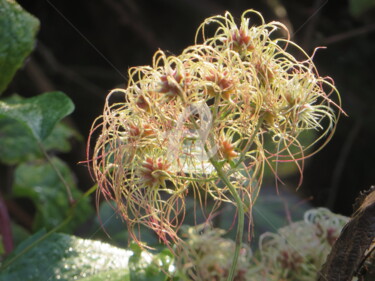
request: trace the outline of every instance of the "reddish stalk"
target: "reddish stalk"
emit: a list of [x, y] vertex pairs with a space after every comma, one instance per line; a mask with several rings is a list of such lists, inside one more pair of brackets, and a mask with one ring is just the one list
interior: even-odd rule
[[0, 194], [0, 232], [4, 249], [6, 254], [9, 254], [13, 249], [13, 240], [11, 228], [11, 224], [8, 212], [6, 205]]

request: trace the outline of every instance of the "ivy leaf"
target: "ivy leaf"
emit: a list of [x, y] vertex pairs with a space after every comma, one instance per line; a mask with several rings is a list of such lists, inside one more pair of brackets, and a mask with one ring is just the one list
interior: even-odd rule
[[69, 152], [71, 149], [71, 143], [68, 141], [72, 138], [75, 139], [79, 141], [83, 141], [83, 137], [77, 131], [67, 124], [60, 122], [58, 122], [49, 135], [42, 143], [46, 151], [52, 150], [60, 152]]
[[[69, 235], [57, 233], [53, 233], [29, 251], [23, 254], [0, 273], [0, 281], [32, 281], [47, 280], [52, 281], [56, 280], [63, 281], [78, 280], [85, 281], [108, 280], [130, 280], [128, 274], [128, 262], [130, 257], [133, 253], [131, 251], [122, 249], [97, 241], [83, 239]], [[5, 264], [23, 249], [32, 244], [35, 240], [35, 235], [24, 241], [4, 263]], [[37, 239], [41, 234], [37, 233]]]
[[14, 245], [16, 245], [16, 246], [20, 244], [27, 238], [30, 236], [30, 232], [27, 230], [22, 226], [18, 224], [13, 221], [11, 221], [11, 228], [13, 240]]
[[[144, 252], [137, 244], [132, 244], [131, 250], [125, 250], [97, 241], [83, 239], [70, 235], [54, 233], [25, 253], [21, 255], [16, 260], [15, 257], [41, 237], [45, 232], [41, 231], [26, 240], [20, 245], [16, 249], [4, 262], [6, 266], [0, 273], [0, 281], [33, 281], [46, 280], [53, 281], [57, 280], [64, 281], [68, 280], [89, 281], [100, 281], [104, 280], [119, 281], [136, 281], [151, 280], [155, 281], [178, 280], [167, 275], [174, 275], [173, 257], [171, 252], [166, 248], [159, 253], [154, 255]], [[13, 262], [8, 265], [8, 262], [13, 259]]]
[[103, 272], [100, 273], [93, 276], [90, 276], [86, 278], [80, 279], [77, 281], [101, 281], [105, 280], [116, 281], [135, 281], [130, 279], [130, 276], [128, 271], [123, 269], [114, 269], [116, 270], [111, 270]]
[[[38, 158], [43, 158], [43, 154], [36, 140], [29, 129], [23, 124], [14, 119], [4, 117], [0, 118], [0, 162], [9, 165], [14, 165], [26, 161], [34, 160]], [[42, 143], [46, 151], [53, 150], [57, 152], [66, 152], [70, 151], [71, 147], [69, 140], [73, 137], [80, 140], [82, 137], [73, 129], [64, 123], [58, 122], [50, 134]]]
[[[56, 226], [67, 217], [69, 210], [69, 204], [65, 187], [52, 167], [49, 163], [42, 161], [32, 163], [23, 163], [18, 166], [15, 171], [15, 178], [13, 186], [13, 197], [25, 197], [30, 199], [34, 203], [36, 210], [36, 214], [34, 220], [34, 231], [43, 227], [50, 229]], [[88, 198], [84, 198], [78, 205], [73, 220], [63, 228], [64, 231], [71, 232], [79, 225], [87, 220], [93, 211]], [[77, 199], [81, 197], [82, 193], [76, 188], [72, 172], [66, 164], [57, 158], [52, 158], [53, 163], [57, 167], [67, 183], [71, 188], [74, 198]]]
[[21, 66], [26, 57], [31, 53], [35, 45], [35, 37], [39, 27], [39, 20], [24, 10], [15, 1], [9, 0], [0, 0], [0, 81], [0, 94], [4, 91], [16, 72]]
[[18, 255], [19, 254], [29, 246], [35, 242], [39, 239], [44, 235], [46, 234], [46, 230], [44, 229], [42, 229], [37, 232], [20, 243], [18, 247], [10, 254], [11, 255], [7, 258], [10, 259], [14, 256]]
[[70, 114], [74, 109], [74, 105], [70, 98], [63, 93], [55, 91], [57, 92], [48, 92], [35, 97], [21, 100], [15, 103], [0, 101], [0, 116], [3, 116], [14, 119], [26, 125], [38, 142], [40, 142], [49, 136], [55, 125], [59, 121], [64, 117]]

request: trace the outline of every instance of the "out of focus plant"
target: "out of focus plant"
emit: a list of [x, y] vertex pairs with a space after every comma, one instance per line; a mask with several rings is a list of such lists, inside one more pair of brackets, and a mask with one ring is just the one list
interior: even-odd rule
[[[161, 240], [170, 247], [174, 243], [180, 245], [182, 241], [178, 233], [185, 215], [185, 198], [188, 193], [193, 193], [199, 206], [204, 209], [207, 196], [216, 202], [211, 214], [224, 202], [236, 205], [238, 219], [237, 234], [232, 266], [227, 273], [228, 280], [233, 280], [242, 242], [245, 212], [251, 219], [251, 209], [261, 187], [265, 166], [269, 166], [278, 179], [278, 163], [293, 162], [302, 174], [304, 159], [318, 151], [328, 142], [334, 132], [341, 109], [339, 95], [330, 78], [320, 76], [312, 60], [300, 47], [287, 38], [277, 38], [276, 33], [281, 30], [288, 35], [287, 27], [278, 22], [265, 23], [260, 13], [249, 9], [242, 15], [240, 25], [236, 24], [230, 13], [207, 19], [198, 29], [195, 44], [187, 48], [179, 55], [168, 55], [160, 50], [155, 53], [152, 66], [133, 67], [129, 71], [129, 82], [126, 89], [114, 89], [107, 97], [103, 114], [93, 123], [91, 136], [98, 136], [89, 159], [92, 164], [92, 170], [101, 192], [106, 198], [115, 200], [133, 238], [140, 243], [140, 235], [137, 231], [139, 225], [144, 225], [155, 231]], [[298, 138], [305, 132], [311, 130], [317, 132], [311, 143], [301, 143]], [[259, 19], [261, 24], [250, 26], [249, 14]], [[265, 144], [268, 140], [274, 142], [274, 150], [266, 149]], [[295, 50], [305, 58], [299, 61], [293, 54]]]
[[[203, 224], [195, 227], [188, 227], [182, 236], [187, 240], [184, 246], [178, 254], [178, 258], [176, 260], [177, 268], [188, 278], [195, 280], [201, 280], [203, 281], [214, 280], [218, 281], [226, 279], [230, 270], [235, 249], [235, 242], [230, 239], [222, 238], [226, 231], [222, 229], [214, 228], [208, 225]], [[250, 259], [252, 256], [250, 249], [244, 243], [241, 249], [237, 267], [234, 276], [234, 280], [240, 281], [245, 279], [245, 275], [250, 265]]]
[[[6, 172], [2, 173], [3, 178], [0, 196], [0, 240], [4, 246], [4, 254], [8, 255], [12, 252], [15, 240], [20, 240], [16, 233], [22, 233], [23, 238], [41, 229], [54, 230], [59, 226], [61, 230], [71, 233], [93, 213], [93, 209], [89, 201], [77, 187], [73, 172], [65, 162], [56, 155], [62, 152], [67, 152], [71, 150], [71, 138], [81, 139], [80, 135], [62, 119], [72, 113], [74, 109], [74, 105], [71, 99], [64, 93], [57, 91], [52, 91], [28, 98], [15, 94], [0, 99], [0, 162]], [[13, 77], [35, 46], [35, 37], [39, 27], [39, 21], [20, 7], [15, 1], [5, 0], [0, 0], [0, 95], [7, 88]], [[13, 214], [25, 214], [25, 209], [18, 203], [26, 201], [35, 211], [30, 214], [29, 225], [27, 229], [12, 220], [8, 214], [8, 206], [12, 206]], [[72, 214], [72, 209], [77, 210], [77, 216]]]
[[259, 263], [253, 270], [249, 270], [247, 280], [269, 280], [310, 281], [317, 280], [319, 270], [325, 261], [330, 251], [333, 244], [339, 236], [342, 229], [349, 220], [349, 218], [330, 212], [328, 209], [322, 208], [312, 209], [306, 212], [302, 221], [298, 221], [279, 229], [276, 234], [268, 232], [261, 235], [259, 243]]
[[[242, 248], [237, 269], [233, 280], [240, 281], [277, 281], [281, 280], [290, 281], [313, 281], [317, 280], [319, 270], [325, 261], [327, 256], [345, 224], [348, 222], [349, 218], [335, 214], [324, 208], [319, 208], [306, 211], [303, 220], [294, 222], [280, 229], [275, 233], [268, 232], [261, 235], [259, 242], [259, 249], [253, 253], [246, 247]], [[186, 243], [177, 261], [177, 269], [193, 280], [207, 281], [211, 280], [220, 281], [225, 280], [231, 265], [231, 261], [235, 248], [235, 244], [233, 240], [222, 237], [225, 231], [221, 229], [212, 228], [206, 224], [188, 228], [185, 235]]]

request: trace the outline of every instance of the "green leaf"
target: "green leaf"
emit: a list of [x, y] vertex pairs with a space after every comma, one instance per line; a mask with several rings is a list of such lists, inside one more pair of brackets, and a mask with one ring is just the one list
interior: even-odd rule
[[[21, 252], [26, 248], [30, 246], [44, 234], [44, 231], [40, 231], [22, 243], [3, 263], [8, 265], [0, 274], [0, 281], [13, 280], [11, 281], [62, 280], [99, 281], [105, 280], [118, 281], [141, 281], [146, 280], [161, 281], [172, 280], [170, 275], [174, 274], [173, 257], [172, 253], [167, 249], [162, 250], [159, 254], [153, 255], [144, 251], [137, 244], [131, 244], [132, 251], [120, 249], [101, 242], [90, 240], [86, 240], [72, 236], [54, 233], [25, 253]], [[22, 253], [18, 258], [14, 259], [19, 253]]]
[[0, 101], [0, 116], [3, 116], [14, 119], [25, 125], [31, 132], [37, 141], [40, 142], [47, 138], [50, 134], [58, 121], [59, 121], [64, 117], [70, 114], [74, 109], [74, 105], [70, 98], [61, 92], [48, 92], [38, 96], [13, 102], [14, 101], [8, 102]]
[[[50, 229], [56, 226], [68, 216], [69, 210], [69, 203], [65, 187], [52, 167], [49, 162], [39, 161], [34, 163], [24, 163], [18, 166], [15, 171], [15, 178], [13, 186], [13, 197], [26, 197], [32, 200], [36, 208], [36, 214], [34, 220], [34, 230], [44, 227]], [[67, 232], [72, 232], [77, 226], [86, 221], [93, 211], [88, 198], [84, 198], [78, 205], [72, 221], [62, 229]], [[52, 159], [54, 164], [59, 170], [65, 180], [71, 188], [74, 198], [77, 199], [83, 195], [76, 187], [72, 173], [67, 165], [56, 157]]]
[[[98, 241], [87, 240], [65, 234], [53, 233], [48, 237], [29, 251], [25, 253], [3, 270], [0, 274], [0, 281], [36, 281], [45, 280], [52, 281], [56, 280], [63, 281], [79, 280], [83, 281], [110, 280], [129, 280], [128, 275], [128, 261], [133, 252], [126, 250], [120, 249]], [[26, 245], [30, 245], [32, 241], [27, 241]], [[18, 247], [15, 252], [20, 252]], [[8, 258], [10, 259], [15, 256], [12, 255]]]
[[28, 230], [27, 230], [23, 227], [12, 221], [11, 224], [12, 233], [13, 241], [14, 245], [16, 246], [20, 244], [27, 238], [31, 235], [30, 234]]
[[367, 11], [374, 8], [375, 6], [375, 0], [350, 0], [349, 5], [349, 10], [352, 15], [356, 17], [358, 17], [363, 14]]
[[4, 91], [12, 79], [18, 69], [22, 66], [23, 62], [33, 49], [35, 45], [35, 37], [39, 27], [39, 20], [24, 10], [15, 1], [9, 0], [0, 0], [0, 80], [0, 94]]
[[101, 281], [105, 280], [116, 281], [134, 281], [130, 279], [130, 276], [128, 271], [123, 269], [114, 269], [116, 270], [111, 270], [103, 272], [100, 273], [93, 276], [90, 276], [86, 278], [80, 279], [77, 281]]
[[[44, 157], [36, 140], [28, 128], [23, 124], [14, 119], [4, 117], [0, 119], [0, 162], [9, 165], [14, 165], [22, 162]], [[42, 143], [46, 151], [53, 150], [57, 152], [66, 152], [70, 151], [71, 147], [69, 140], [73, 137], [77, 139], [81, 139], [81, 136], [73, 129], [67, 125], [60, 122], [54, 127], [51, 133]]]
[[45, 229], [41, 229], [36, 233], [23, 241], [17, 247], [11, 254], [9, 257], [9, 259], [19, 254], [24, 250], [35, 242], [39, 239], [44, 235], [46, 234], [46, 230]]
[[2, 119], [0, 116], [0, 161], [8, 165], [13, 165], [26, 160], [32, 159], [34, 155], [41, 155], [40, 149], [37, 145], [36, 140], [26, 126], [20, 123], [16, 120], [4, 117]]
[[50, 135], [43, 141], [43, 145], [46, 151], [52, 150], [60, 152], [69, 152], [71, 149], [71, 145], [69, 141], [72, 138], [82, 141], [83, 137], [74, 129], [67, 124], [59, 122], [56, 125], [53, 129]]

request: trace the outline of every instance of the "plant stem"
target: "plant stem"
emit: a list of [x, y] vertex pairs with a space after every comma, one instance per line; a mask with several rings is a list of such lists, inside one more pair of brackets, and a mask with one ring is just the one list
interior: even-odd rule
[[[210, 161], [216, 170], [219, 177], [224, 183], [228, 188], [230, 192], [234, 199], [238, 212], [238, 216], [237, 223], [238, 221], [237, 229], [235, 245], [235, 250], [232, 263], [230, 270], [228, 274], [227, 281], [231, 281], [234, 280], [235, 275], [240, 252], [242, 244], [244, 224], [244, 208], [242, 200], [236, 189], [232, 184], [229, 179], [230, 174], [232, 174], [235, 170], [246, 158], [246, 154], [251, 147], [253, 143], [256, 136], [260, 129], [264, 119], [264, 115], [260, 116], [260, 117], [252, 135], [246, 144], [246, 145], [241, 154], [240, 158], [237, 162], [228, 173], [224, 172], [219, 163], [215, 158], [215, 156], [210, 157]], [[197, 129], [198, 127], [196, 122], [193, 118], [192, 121]], [[207, 145], [204, 146], [206, 153], [209, 151]], [[216, 111], [215, 116], [218, 115]]]
[[244, 221], [244, 208], [242, 200], [235, 188], [230, 181], [229, 177], [244, 160], [245, 160], [247, 151], [250, 149], [253, 143], [256, 136], [259, 131], [264, 119], [264, 116], [261, 116], [258, 121], [253, 133], [242, 152], [240, 158], [237, 162], [228, 173], [224, 172], [221, 167], [217, 160], [212, 157], [210, 159], [211, 164], [212, 164], [217, 172], [219, 177], [224, 183], [228, 188], [235, 201], [238, 212], [238, 221], [236, 238], [235, 245], [235, 250], [232, 263], [230, 270], [228, 274], [227, 281], [231, 281], [234, 279], [236, 270], [243, 237]]
[[230, 191], [235, 201], [238, 211], [238, 221], [236, 238], [235, 245], [235, 250], [232, 263], [230, 270], [228, 274], [227, 281], [231, 281], [234, 279], [238, 261], [240, 251], [242, 243], [244, 223], [244, 211], [243, 204], [241, 198], [235, 188], [229, 180], [225, 173], [222, 169], [219, 164], [214, 158], [210, 158], [210, 162], [215, 168], [221, 180], [223, 181]]
[[61, 181], [65, 187], [67, 192], [69, 202], [71, 206], [75, 203], [69, 184], [66, 181], [58, 168], [54, 163], [46, 150], [41, 142], [38, 142], [39, 146], [45, 157], [55, 171], [58, 177]]

